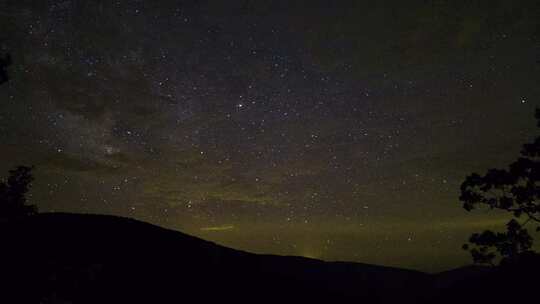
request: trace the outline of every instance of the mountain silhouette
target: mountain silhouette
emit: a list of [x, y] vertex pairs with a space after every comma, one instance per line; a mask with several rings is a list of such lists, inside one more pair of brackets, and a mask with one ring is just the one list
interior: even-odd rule
[[130, 219], [111, 216], [56, 213], [44, 213], [0, 224], [1, 249], [0, 254], [0, 303], [398, 303], [427, 303], [445, 293], [454, 294], [454, 290], [465, 292], [462, 282], [483, 278], [491, 273], [487, 268], [479, 267], [460, 269], [450, 272], [432, 275], [416, 271], [357, 263], [327, 262], [308, 258], [253, 254], [228, 248], [175, 231]]

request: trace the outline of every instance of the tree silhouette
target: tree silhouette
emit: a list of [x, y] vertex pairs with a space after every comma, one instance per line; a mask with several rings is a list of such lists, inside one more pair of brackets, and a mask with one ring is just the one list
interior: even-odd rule
[[28, 205], [27, 202], [26, 195], [30, 188], [33, 180], [34, 179], [31, 172], [34, 167], [19, 166], [16, 168], [9, 171], [9, 176], [6, 182], [0, 182], [0, 220], [6, 220], [31, 215], [37, 212], [37, 208], [33, 205]]
[[[10, 169], [8, 179], [4, 182], [0, 182], [0, 221], [4, 221], [10, 219], [33, 214], [37, 212], [37, 208], [33, 205], [27, 205], [26, 195], [30, 188], [33, 180], [34, 179], [31, 172], [34, 167], [19, 166], [11, 171]], [[6, 69], [11, 63], [11, 57], [8, 53], [4, 58], [0, 58], [0, 85], [8, 81], [9, 79]]]
[[0, 59], [0, 85], [8, 81], [9, 79], [9, 77], [6, 70], [9, 65], [11, 65], [12, 62], [11, 57], [9, 54], [7, 54], [1, 58]]
[[[468, 244], [463, 245], [463, 249], [469, 250], [475, 263], [487, 263], [493, 265], [493, 260], [500, 256], [504, 262], [514, 260], [523, 254], [532, 252], [533, 239], [524, 226], [534, 224], [536, 231], [540, 231], [540, 137], [537, 137], [534, 142], [524, 145], [519, 158], [510, 165], [508, 170], [496, 169], [490, 169], [484, 176], [474, 173], [467, 177], [461, 186], [461, 194], [460, 199], [463, 203], [463, 208], [469, 211], [481, 206], [486, 206], [490, 209], [498, 209], [511, 213], [513, 217], [506, 225], [506, 232], [495, 232], [488, 230], [481, 233], [472, 233]], [[536, 109], [537, 126], [540, 127], [540, 109]]]

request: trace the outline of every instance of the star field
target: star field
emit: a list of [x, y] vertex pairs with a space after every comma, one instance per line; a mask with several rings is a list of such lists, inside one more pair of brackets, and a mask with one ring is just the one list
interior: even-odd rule
[[331, 260], [349, 260], [434, 271], [459, 266], [469, 260], [460, 247], [472, 231], [498, 225], [505, 220], [486, 214], [466, 214], [458, 200], [459, 185], [467, 174], [506, 164], [518, 155], [521, 144], [536, 136], [533, 113], [539, 99], [539, 5], [534, 1], [415, 1], [408, 3], [381, 1], [374, 5], [361, 1], [39, 1], [2, 1], [0, 46], [14, 55], [10, 82], [0, 88], [0, 129], [2, 173], [17, 164], [33, 164], [37, 167], [32, 199], [41, 210], [114, 214], [149, 221], [236, 248], [257, 252], [299, 255]]

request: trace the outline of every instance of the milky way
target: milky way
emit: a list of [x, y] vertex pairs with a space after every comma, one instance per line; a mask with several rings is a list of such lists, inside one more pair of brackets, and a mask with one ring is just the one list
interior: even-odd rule
[[0, 128], [2, 173], [17, 164], [35, 164], [37, 172], [31, 199], [43, 211], [104, 213], [132, 217], [196, 235], [229, 246], [256, 252], [300, 255], [332, 260], [349, 260], [429, 270], [445, 269], [467, 263], [468, 256], [459, 248], [472, 231], [501, 224], [505, 218], [484, 213], [476, 216], [463, 210], [458, 199], [459, 185], [467, 174], [507, 164], [518, 155], [520, 145], [536, 135], [533, 113], [539, 102], [540, 9], [537, 1], [415, 1], [405, 4], [399, 1], [275, 1], [17, 1], [0, 1], [1, 51], [12, 53], [11, 81], [0, 88]]

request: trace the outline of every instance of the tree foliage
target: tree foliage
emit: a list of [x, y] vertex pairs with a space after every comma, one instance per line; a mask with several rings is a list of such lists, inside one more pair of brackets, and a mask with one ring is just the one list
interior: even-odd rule
[[9, 79], [7, 72], [7, 67], [12, 64], [11, 56], [8, 54], [4, 55], [6, 56], [0, 57], [0, 85], [8, 81]]
[[3, 220], [31, 215], [37, 212], [37, 208], [33, 205], [28, 205], [26, 195], [30, 189], [33, 178], [31, 171], [32, 171], [33, 167], [19, 166], [16, 168], [9, 171], [9, 176], [7, 180], [0, 183], [0, 219]]
[[[0, 183], [0, 221], [7, 220], [24, 216], [31, 215], [37, 212], [37, 208], [33, 205], [28, 205], [26, 195], [30, 189], [32, 181], [34, 180], [32, 173], [33, 167], [19, 166], [14, 169], [9, 171], [9, 176], [7, 180]], [[0, 58], [0, 85], [8, 81], [9, 79], [6, 68], [12, 63], [11, 55], [7, 54]]]
[[[525, 226], [536, 225], [535, 230], [540, 232], [540, 136], [531, 143], [523, 145], [520, 157], [510, 165], [508, 169], [490, 169], [484, 176], [474, 173], [467, 177], [461, 186], [461, 194], [460, 199], [463, 204], [463, 208], [470, 211], [482, 206], [486, 206], [491, 209], [498, 209], [511, 213], [512, 219], [506, 224], [506, 232], [494, 232], [489, 230], [471, 235], [469, 244], [465, 244], [463, 248], [470, 251], [474, 262], [493, 264], [494, 259], [499, 255], [503, 260], [517, 259], [520, 254], [532, 252], [533, 239]], [[536, 109], [536, 117], [540, 128], [540, 109]]]

